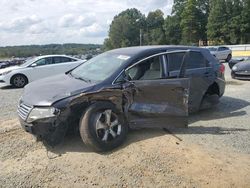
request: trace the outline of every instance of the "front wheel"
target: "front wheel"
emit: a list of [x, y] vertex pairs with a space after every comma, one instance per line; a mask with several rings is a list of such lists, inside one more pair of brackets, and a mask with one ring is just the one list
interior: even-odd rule
[[124, 141], [126, 137], [128, 131], [128, 127], [124, 121], [122, 116], [111, 103], [105, 102], [97, 102], [89, 107], [81, 119], [80, 124], [80, 134], [83, 141], [86, 145], [90, 147], [96, 151], [108, 151], [113, 149], [121, 145]]
[[19, 88], [21, 88], [28, 84], [28, 80], [24, 75], [20, 75], [18, 74], [19, 75], [14, 75], [11, 79], [11, 83], [14, 87]]

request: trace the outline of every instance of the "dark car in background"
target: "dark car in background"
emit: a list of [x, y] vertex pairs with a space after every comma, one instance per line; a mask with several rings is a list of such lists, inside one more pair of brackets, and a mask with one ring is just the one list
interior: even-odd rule
[[24, 58], [21, 59], [17, 58], [19, 59], [14, 59], [10, 60], [0, 61], [0, 69], [12, 66], [14, 66], [22, 64], [24, 62]]
[[54, 146], [61, 142], [67, 132], [71, 130], [79, 130], [83, 142], [97, 151], [107, 151], [119, 146], [124, 141], [129, 128], [140, 128], [147, 127], [170, 128], [187, 127], [189, 113], [213, 106], [219, 102], [219, 98], [223, 95], [225, 89], [224, 70], [225, 67], [214, 58], [207, 49], [193, 47], [177, 46], [146, 46], [144, 47], [137, 47], [123, 48], [109, 51], [95, 57], [71, 71], [67, 73], [33, 82], [27, 85], [21, 98], [18, 107], [19, 118], [22, 126], [27, 132], [31, 133], [48, 144]]
[[0, 64], [0, 69], [5, 68], [11, 65], [10, 64], [8, 61], [1, 61]]
[[228, 64], [228, 65], [230, 68], [231, 70], [233, 67], [233, 66], [240, 62], [248, 60], [250, 60], [250, 57], [235, 57], [229, 61]]
[[247, 60], [239, 62], [240, 63], [235, 64], [232, 68], [231, 74], [232, 78], [242, 80], [250, 80], [250, 59], [248, 58]]

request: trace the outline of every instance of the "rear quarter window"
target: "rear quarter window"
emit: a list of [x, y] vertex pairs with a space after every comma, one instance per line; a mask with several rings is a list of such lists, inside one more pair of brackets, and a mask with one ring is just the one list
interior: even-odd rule
[[76, 61], [76, 60], [66, 57], [54, 57], [54, 62], [55, 64], [69, 62]]
[[[193, 69], [207, 67], [209, 63], [208, 62], [204, 56], [199, 52], [190, 52], [190, 53], [185, 59], [186, 65], [186, 69]], [[175, 53], [171, 54], [168, 54], [167, 57], [168, 65], [168, 69], [170, 72], [173, 71], [179, 71], [184, 57], [185, 53]]]
[[208, 62], [203, 55], [199, 52], [190, 52], [190, 54], [186, 59], [186, 69], [190, 69], [203, 68], [208, 66]]
[[176, 71], [180, 70], [180, 69], [184, 55], [186, 54], [184, 53], [171, 53], [173, 54], [168, 54], [167, 56], [168, 66], [168, 70], [171, 71]]

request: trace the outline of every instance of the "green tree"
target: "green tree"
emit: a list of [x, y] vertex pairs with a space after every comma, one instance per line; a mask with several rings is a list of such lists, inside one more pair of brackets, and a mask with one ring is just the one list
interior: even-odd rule
[[165, 36], [166, 44], [174, 44], [176, 45], [180, 44], [181, 40], [181, 31], [179, 19], [176, 15], [174, 16], [170, 16], [166, 17], [165, 21], [164, 22], [164, 26]]
[[166, 44], [165, 43], [165, 35], [163, 27], [164, 23], [164, 13], [160, 10], [158, 8], [158, 10], [151, 12], [150, 11], [146, 19], [147, 27], [147, 35], [146, 40], [147, 38], [147, 44], [152, 45]]
[[210, 12], [208, 20], [207, 29], [208, 38], [209, 40], [214, 42], [214, 44], [229, 43], [228, 33], [229, 31], [229, 25], [228, 14], [226, 10], [226, 1], [224, 0], [214, 0], [210, 2]]
[[176, 44], [176, 45], [180, 44], [182, 36], [181, 38], [181, 35], [182, 33], [180, 24], [181, 20], [181, 16], [183, 11], [185, 7], [185, 4], [187, 0], [174, 0], [174, 4], [173, 4], [171, 16], [167, 16], [164, 21], [164, 24], [163, 28], [164, 28], [166, 44]]
[[182, 43], [185, 44], [198, 44], [199, 39], [202, 39], [201, 35], [202, 29], [202, 25], [199, 15], [200, 17], [200, 12], [198, 8], [197, 9], [198, 5], [196, 0], [187, 0], [185, 7], [181, 15], [181, 21], [180, 25], [182, 30]]
[[239, 44], [241, 41], [242, 36], [241, 29], [241, 24], [240, 24], [242, 19], [242, 15], [241, 14], [243, 7], [241, 0], [227, 0], [227, 6], [226, 8], [229, 19], [228, 31], [227, 36], [229, 39], [229, 43], [232, 44]]
[[172, 10], [172, 15], [174, 15], [178, 17], [182, 17], [181, 16], [184, 10], [186, 2], [188, 1], [186, 0], [174, 0], [174, 2]]
[[[166, 38], [167, 43], [173, 44], [177, 44], [181, 43], [181, 41], [186, 44], [187, 44], [191, 42], [185, 41], [187, 37], [186, 35], [182, 41], [182, 33], [186, 34], [187, 36], [187, 31], [196, 26], [196, 27], [199, 31], [196, 38], [196, 33], [195, 36], [196, 40], [202, 39], [204, 41], [208, 40], [207, 39], [207, 30], [206, 28], [208, 20], [210, 0], [197, 0], [192, 2], [188, 2], [188, 0], [174, 0], [174, 4], [172, 10], [172, 15], [167, 17], [165, 20], [164, 28], [165, 32]], [[187, 7], [188, 3], [195, 4], [195, 8], [193, 7]], [[191, 12], [189, 16], [187, 12], [190, 11], [190, 8], [195, 10], [195, 12]], [[193, 36], [188, 34], [188, 37], [188, 38]], [[193, 41], [192, 43], [196, 43], [199, 41]], [[183, 25], [185, 29], [185, 31], [183, 31], [183, 30]], [[187, 15], [189, 18], [184, 17]], [[189, 25], [188, 27], [188, 23], [192, 23]], [[181, 23], [183, 24], [181, 27]], [[189, 29], [186, 28], [189, 27]]]
[[110, 26], [108, 39], [105, 40], [104, 47], [106, 50], [110, 50], [110, 49], [123, 47], [132, 46], [136, 46], [140, 44], [140, 29], [144, 29], [145, 27], [145, 16], [138, 10], [134, 8], [132, 9], [128, 9], [115, 16]]
[[243, 3], [243, 9], [241, 15], [242, 16], [241, 29], [242, 36], [241, 37], [241, 43], [246, 43], [244, 44], [250, 43], [250, 0], [244, 0], [242, 1]]

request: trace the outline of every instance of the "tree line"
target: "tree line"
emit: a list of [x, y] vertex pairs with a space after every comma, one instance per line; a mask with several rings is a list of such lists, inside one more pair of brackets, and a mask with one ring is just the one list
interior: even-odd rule
[[250, 0], [174, 0], [174, 3], [171, 15], [164, 18], [164, 13], [160, 10], [156, 10], [151, 12], [146, 16], [138, 10], [134, 8], [125, 10], [114, 17], [109, 29], [108, 38], [105, 39], [104, 44], [104, 48], [107, 50], [121, 47], [136, 46], [140, 45], [140, 33], [143, 46], [144, 45], [178, 44], [189, 45], [198, 45], [201, 40], [205, 46], [208, 43], [213, 45], [224, 44], [243, 44], [250, 43]]
[[4, 58], [9, 57], [26, 57], [42, 55], [53, 54], [78, 55], [81, 54], [90, 54], [95, 55], [95, 53], [100, 53], [95, 50], [100, 47], [101, 49], [102, 45], [90, 44], [50, 44], [48, 45], [34, 45], [18, 46], [14, 46], [0, 47], [0, 57]]

